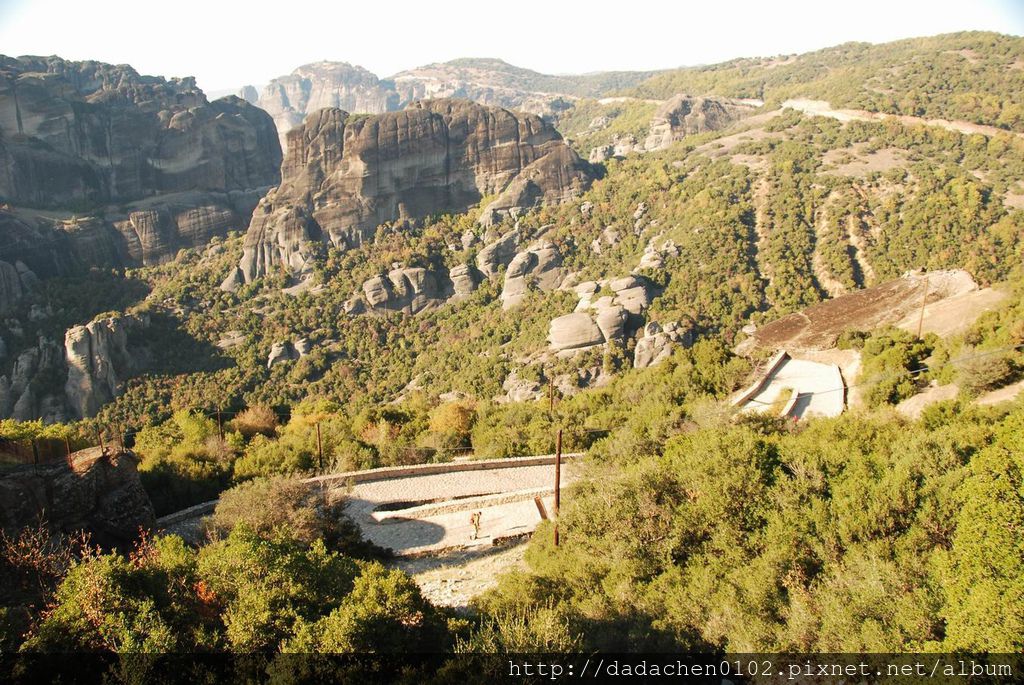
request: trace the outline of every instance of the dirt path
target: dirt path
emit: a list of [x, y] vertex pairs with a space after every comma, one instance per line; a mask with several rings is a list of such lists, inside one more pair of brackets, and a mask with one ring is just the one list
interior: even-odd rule
[[906, 125], [924, 125], [937, 127], [967, 135], [979, 134], [991, 137], [1000, 134], [1024, 137], [1022, 134], [990, 126], [963, 121], [936, 119], [928, 119], [906, 115], [896, 115], [859, 110], [845, 109], [834, 109], [827, 101], [804, 99], [791, 99], [782, 103], [782, 108], [790, 108], [806, 114], [829, 117], [843, 122], [852, 121], [868, 121], [879, 122], [890, 119], [894, 119]]
[[503, 573], [516, 568], [525, 568], [524, 556], [527, 544], [524, 540], [510, 545], [458, 552], [442, 556], [399, 558], [394, 565], [412, 576], [426, 598], [435, 604], [465, 610], [473, 598], [494, 587]]

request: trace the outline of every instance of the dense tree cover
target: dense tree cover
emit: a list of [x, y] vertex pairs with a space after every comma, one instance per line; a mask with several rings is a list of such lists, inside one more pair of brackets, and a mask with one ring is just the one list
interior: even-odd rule
[[[328, 499], [323, 490], [292, 480], [278, 478], [240, 486], [226, 494], [210, 522], [210, 540], [194, 549], [175, 536], [143, 537], [130, 552], [103, 552], [84, 541], [51, 542], [45, 529], [23, 531], [18, 537], [0, 536], [0, 576], [27, 591], [26, 616], [5, 608], [0, 636], [4, 649], [27, 652], [78, 651], [124, 653], [231, 652], [375, 652], [444, 651], [452, 645], [449, 617], [424, 601], [415, 583], [404, 573], [381, 566], [382, 551], [363, 541], [354, 525], [341, 512], [341, 501]], [[5, 583], [4, 605], [16, 600]]]
[[[1024, 258], [1024, 213], [1003, 205], [1024, 171], [1024, 143], [1014, 136], [965, 136], [933, 127], [811, 119], [792, 112], [778, 116], [739, 141], [708, 133], [661, 152], [612, 161], [580, 202], [537, 209], [518, 220], [524, 242], [541, 233], [561, 250], [566, 268], [580, 280], [621, 277], [635, 269], [646, 247], [665, 248], [663, 268], [643, 271], [657, 295], [646, 319], [681, 322], [699, 336], [721, 336], [729, 342], [748, 321], [760, 322], [819, 300], [829, 289], [877, 284], [914, 268], [967, 268], [983, 285], [1008, 278], [1011, 266]], [[217, 286], [242, 253], [239, 235], [200, 249], [183, 251], [174, 262], [128, 273], [149, 297], [123, 309], [147, 312], [154, 324], [130, 340], [150, 361], [148, 374], [129, 381], [125, 394], [103, 410], [98, 423], [140, 428], [166, 420], [176, 410], [235, 413], [251, 406], [269, 406], [287, 419], [288, 408], [309, 396], [331, 397], [349, 417], [426, 387], [432, 397], [455, 392], [475, 402], [503, 395], [502, 383], [512, 372], [539, 380], [588, 368], [629, 369], [636, 334], [601, 358], [549, 359], [542, 355], [549, 320], [573, 309], [571, 292], [529, 293], [524, 306], [507, 312], [498, 303], [501, 282], [484, 283], [469, 300], [417, 315], [345, 315], [342, 307], [364, 280], [398, 263], [440, 269], [474, 261], [480, 242], [464, 250], [458, 239], [468, 230], [483, 239], [513, 228], [508, 222], [487, 234], [470, 213], [384, 227], [375, 242], [347, 252], [326, 249], [317, 270], [318, 287], [296, 294], [280, 291], [286, 280], [279, 274], [228, 294]], [[298, 361], [265, 368], [272, 344], [305, 337], [313, 343], [312, 353]], [[849, 172], [843, 163], [891, 150], [901, 151], [884, 171]], [[13, 360], [20, 346], [34, 343], [26, 330], [21, 336], [1, 332]], [[590, 245], [610, 230], [618, 241], [596, 253]], [[250, 474], [267, 472], [259, 463], [278, 457], [254, 458]], [[401, 439], [402, 449], [441, 446]], [[632, 216], [641, 202], [650, 208], [639, 221]], [[54, 376], [49, 390], [58, 392], [64, 380]], [[594, 206], [585, 217], [578, 209], [584, 200]], [[38, 293], [24, 303], [46, 304]], [[64, 284], [70, 291], [84, 287], [78, 281]], [[308, 468], [308, 452], [294, 468]], [[400, 463], [399, 454], [380, 461]]]
[[634, 141], [642, 145], [647, 134], [651, 120], [658, 107], [657, 101], [622, 99], [603, 104], [595, 100], [576, 100], [571, 109], [559, 114], [557, 121], [557, 128], [568, 140], [573, 147], [585, 153], [596, 147], [611, 144], [617, 140], [632, 137]]
[[1017, 651], [1024, 645], [1021, 594], [1024, 590], [1024, 560], [1017, 535], [1022, 509], [1020, 446], [1024, 414], [1019, 407], [1010, 413], [945, 404], [929, 409], [919, 423], [905, 423], [884, 412], [808, 422], [801, 430], [761, 419], [703, 429], [670, 438], [659, 455], [611, 458], [563, 498], [562, 546], [552, 548], [549, 529], [537, 532], [527, 554], [531, 570], [505, 577], [495, 591], [480, 600], [490, 643], [502, 644], [492, 625], [508, 631], [510, 643], [530, 632], [529, 609], [540, 609], [532, 629], [550, 644], [602, 649], [724, 649], [736, 651], [891, 651], [965, 649]]
[[790, 98], [807, 97], [827, 100], [835, 107], [856, 108], [904, 115], [964, 120], [1020, 131], [1024, 130], [1024, 69], [1024, 41], [1020, 37], [980, 32], [966, 32], [880, 44], [850, 43], [806, 54], [764, 59], [740, 59], [715, 65], [687, 68], [656, 75], [627, 93], [640, 97], [665, 99], [679, 92], [759, 98], [774, 105]]
[[376, 562], [364, 562], [329, 550], [318, 540], [307, 546], [285, 535], [260, 537], [243, 525], [223, 539], [193, 551], [174, 535], [143, 542], [128, 556], [114, 553], [89, 556], [74, 564], [56, 591], [52, 607], [21, 647], [23, 651], [81, 651], [142, 652], [304, 650], [316, 646], [334, 652], [413, 651], [444, 648], [447, 635], [445, 618], [423, 600], [415, 584], [401, 572], [388, 570]]

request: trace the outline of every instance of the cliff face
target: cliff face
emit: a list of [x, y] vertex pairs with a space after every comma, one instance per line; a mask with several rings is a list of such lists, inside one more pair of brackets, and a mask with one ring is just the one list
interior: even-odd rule
[[71, 533], [81, 530], [90, 531], [95, 542], [105, 546], [123, 545], [136, 539], [140, 528], [148, 529], [155, 523], [154, 510], [140, 482], [134, 456], [126, 451], [103, 457], [97, 448], [73, 454], [70, 465], [66, 462], [9, 469], [0, 480], [0, 527], [11, 534], [24, 527], [37, 526], [42, 518], [54, 533]]
[[76, 416], [81, 418], [94, 416], [104, 404], [111, 401], [121, 393], [124, 382], [135, 368], [136, 364], [128, 349], [128, 331], [134, 326], [145, 323], [133, 317], [112, 317], [91, 322], [87, 325], [74, 327], [66, 331], [64, 345], [68, 371], [65, 393], [68, 404]]
[[668, 100], [661, 106], [652, 119], [648, 136], [644, 143], [644, 149], [649, 151], [663, 149], [686, 136], [722, 129], [755, 112], [759, 105], [747, 101], [717, 97], [698, 97], [680, 94]]
[[[101, 407], [121, 394], [126, 380], [143, 369], [148, 358], [147, 350], [131, 349], [129, 345], [129, 331], [148, 326], [148, 319], [129, 315], [95, 320], [86, 325], [73, 327], [66, 332], [63, 346], [53, 340], [42, 338], [35, 345], [22, 350], [9, 361], [0, 357], [0, 363], [11, 370], [0, 375], [0, 419], [9, 418], [25, 421], [41, 418], [48, 423], [95, 416]], [[66, 378], [63, 388], [55, 381]]]
[[[366, 69], [345, 63], [331, 62], [320, 62], [299, 67], [290, 74], [272, 80], [254, 102], [272, 116], [279, 132], [282, 150], [287, 148], [287, 132], [302, 123], [307, 113], [326, 108], [338, 108], [350, 112], [376, 114], [398, 110], [400, 98], [390, 82], [382, 81]], [[249, 88], [242, 91], [251, 97], [255, 89]]]
[[[204, 244], [212, 237], [247, 224], [259, 196], [278, 181], [281, 155], [273, 120], [260, 109], [234, 96], [209, 102], [191, 78], [170, 80], [140, 75], [128, 66], [37, 57], [0, 57], [0, 202], [0, 229], [16, 236], [4, 245], [0, 259], [13, 264], [20, 259], [42, 277], [64, 273], [76, 267], [149, 265], [172, 258], [180, 248]], [[44, 214], [31, 207], [48, 207]]]
[[282, 183], [259, 203], [249, 227], [240, 269], [247, 283], [280, 265], [297, 274], [310, 268], [309, 242], [323, 242], [342, 248], [355, 246], [372, 237], [380, 223], [417, 218], [444, 211], [464, 211], [487, 195], [499, 196], [483, 213], [489, 219], [540, 203], [564, 200], [585, 189], [591, 180], [589, 168], [562, 140], [557, 131], [537, 117], [463, 101], [439, 100], [415, 103], [404, 111], [353, 120], [341, 109], [325, 109], [310, 115], [302, 126], [289, 132], [288, 152], [282, 168]]
[[274, 184], [281, 157], [272, 122], [265, 113], [235, 96], [209, 103], [191, 78], [168, 80], [140, 75], [129, 67], [90, 62], [69, 62], [56, 57], [31, 57], [13, 58], [0, 56], [0, 196], [15, 204], [52, 207], [78, 203], [103, 203], [131, 201], [161, 193], [200, 190], [230, 192]]

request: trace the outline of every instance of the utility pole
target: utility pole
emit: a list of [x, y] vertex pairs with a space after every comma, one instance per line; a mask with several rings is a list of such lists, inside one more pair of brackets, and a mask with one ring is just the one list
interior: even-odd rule
[[319, 469], [322, 474], [323, 471], [323, 458], [322, 441], [320, 423], [321, 422], [317, 421], [316, 426], [317, 445], [318, 457]]
[[917, 338], [922, 340], [923, 324], [925, 310], [929, 288], [929, 275], [926, 271], [924, 286], [924, 292], [922, 296], [921, 308], [917, 330]]
[[554, 503], [553, 507], [554, 529], [554, 543], [555, 547], [559, 547], [559, 532], [558, 523], [560, 507], [560, 481], [561, 461], [562, 439], [562, 429], [558, 429], [556, 444], [555, 467]]
[[553, 416], [553, 406], [554, 402], [553, 389], [553, 379], [549, 374], [548, 379], [549, 417], [549, 421]]
[[217, 413], [218, 431], [220, 440], [223, 441], [224, 439], [222, 416], [221, 408], [218, 405]]

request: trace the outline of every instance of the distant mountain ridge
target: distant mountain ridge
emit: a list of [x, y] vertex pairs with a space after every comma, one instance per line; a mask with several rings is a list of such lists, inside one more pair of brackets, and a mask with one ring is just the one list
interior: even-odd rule
[[609, 92], [635, 86], [657, 72], [609, 72], [570, 76], [548, 75], [515, 66], [495, 58], [462, 58], [443, 63], [434, 63], [399, 73], [383, 80], [364, 68], [344, 62], [323, 61], [300, 66], [291, 73], [274, 79], [259, 92], [254, 86], [245, 86], [239, 92], [240, 97], [266, 110], [275, 120], [284, 148], [287, 131], [299, 125], [306, 115], [324, 107], [335, 107], [357, 114], [377, 114], [400, 110], [415, 100], [438, 98], [458, 98], [544, 116], [552, 116], [571, 107], [573, 99], [581, 97], [598, 97]]

